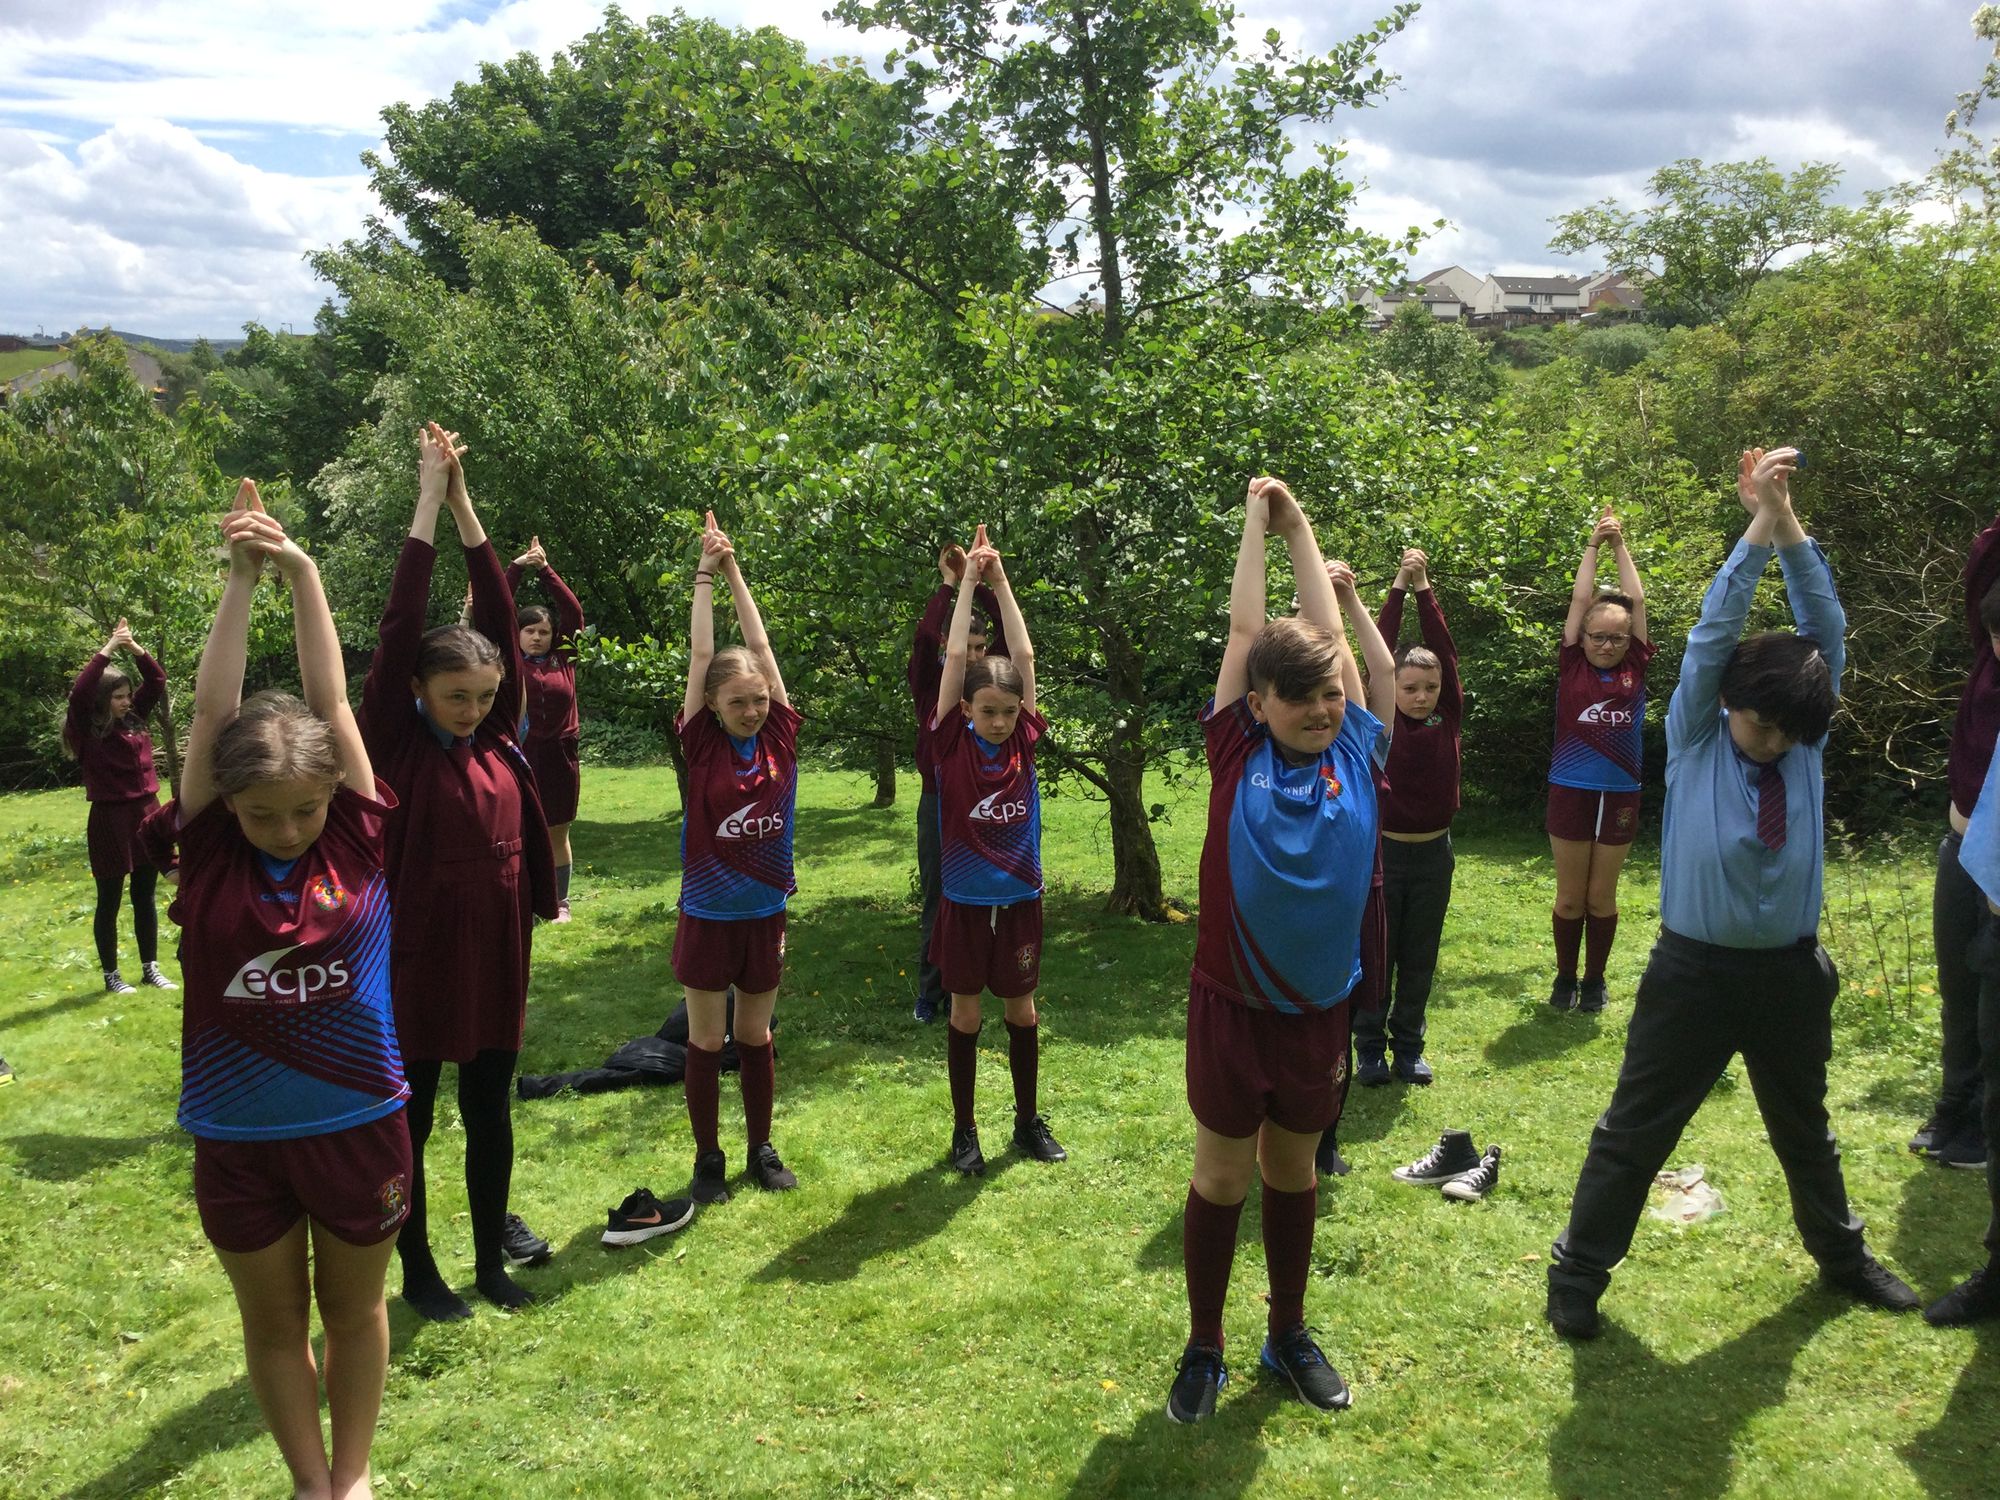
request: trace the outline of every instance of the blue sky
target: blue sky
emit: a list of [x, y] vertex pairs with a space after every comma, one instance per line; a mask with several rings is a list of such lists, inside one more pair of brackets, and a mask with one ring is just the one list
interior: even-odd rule
[[[202, 0], [0, 0], [0, 221], [8, 254], [0, 285], [0, 331], [62, 330], [104, 323], [164, 336], [231, 335], [246, 321], [305, 327], [325, 294], [302, 260], [308, 251], [356, 234], [374, 205], [358, 155], [379, 143], [379, 113], [388, 103], [435, 98], [485, 63], [526, 50], [545, 58], [599, 23], [599, 0]], [[1635, 200], [1650, 169], [1681, 156], [1839, 161], [1853, 193], [1923, 171], [1940, 141], [1942, 115], [1988, 60], [1970, 30], [1973, 0], [1672, 0], [1431, 0], [1383, 59], [1404, 81], [1382, 106], [1345, 122], [1351, 169], [1366, 181], [1360, 217], [1381, 231], [1450, 219], [1419, 257], [1418, 270], [1454, 261], [1474, 270], [1585, 269], [1546, 250], [1549, 216], [1607, 195]], [[814, 53], [880, 56], [890, 39], [844, 32], [821, 18], [828, 0], [684, 0], [684, 8], [733, 24], [773, 24], [805, 40]], [[1275, 26], [1310, 45], [1331, 46], [1387, 9], [1379, 0], [1242, 0], [1244, 33]]]

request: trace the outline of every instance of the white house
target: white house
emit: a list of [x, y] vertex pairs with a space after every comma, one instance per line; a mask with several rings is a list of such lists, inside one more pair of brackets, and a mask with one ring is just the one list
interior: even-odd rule
[[1575, 317], [1581, 313], [1580, 282], [1576, 278], [1500, 275], [1486, 277], [1479, 296], [1472, 305], [1473, 314], [1483, 316], [1528, 315]]
[[1454, 264], [1419, 278], [1418, 285], [1451, 293], [1463, 307], [1471, 308], [1484, 285], [1485, 279]]

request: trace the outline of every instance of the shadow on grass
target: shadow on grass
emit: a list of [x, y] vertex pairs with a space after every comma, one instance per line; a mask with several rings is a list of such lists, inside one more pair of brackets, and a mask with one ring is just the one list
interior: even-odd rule
[[1609, 1025], [1622, 1029], [1629, 1017], [1612, 1010], [1595, 1015], [1558, 1012], [1543, 1004], [1489, 1041], [1484, 1050], [1485, 1060], [1498, 1066], [1515, 1067], [1553, 1060], [1589, 1042]]
[[1627, 1496], [1636, 1493], [1699, 1500], [1725, 1495], [1732, 1487], [1736, 1435], [1762, 1410], [1783, 1405], [1796, 1359], [1824, 1323], [1853, 1305], [1841, 1295], [1809, 1287], [1734, 1338], [1683, 1364], [1669, 1364], [1612, 1319], [1605, 1319], [1603, 1335], [1593, 1343], [1572, 1345], [1574, 1397], [1571, 1409], [1549, 1440], [1549, 1483], [1555, 1494], [1572, 1497]]
[[[132, 1495], [153, 1493], [203, 1456], [266, 1437], [266, 1429], [246, 1377], [217, 1389], [167, 1417], [149, 1431], [138, 1450], [103, 1474], [66, 1492], [74, 1500], [119, 1500]], [[274, 1485], [282, 1481], [284, 1466], [274, 1446], [269, 1451]]]
[[90, 989], [50, 1001], [0, 1018], [0, 1032], [11, 1031], [92, 1005], [107, 997], [101, 982]]
[[8, 1137], [2, 1142], [14, 1152], [20, 1172], [46, 1182], [72, 1182], [175, 1138], [188, 1139], [173, 1129], [163, 1129], [142, 1135], [121, 1137], [103, 1137], [38, 1133]]
[[1100, 1497], [1198, 1495], [1207, 1500], [1225, 1500], [1251, 1492], [1266, 1453], [1261, 1430], [1282, 1401], [1274, 1385], [1258, 1377], [1255, 1354], [1241, 1374], [1233, 1372], [1212, 1416], [1196, 1426], [1177, 1425], [1164, 1414], [1166, 1387], [1173, 1374], [1170, 1364], [1160, 1370], [1160, 1401], [1137, 1418], [1128, 1432], [1100, 1436], [1065, 1494], [1068, 1500], [1096, 1500]]
[[1007, 1150], [991, 1159], [983, 1178], [959, 1179], [943, 1164], [926, 1164], [899, 1181], [878, 1187], [851, 1200], [840, 1217], [781, 1250], [750, 1279], [760, 1283], [781, 1282], [828, 1283], [852, 1280], [870, 1260], [904, 1253], [939, 1234], [980, 1189], [1020, 1162], [1020, 1157]]

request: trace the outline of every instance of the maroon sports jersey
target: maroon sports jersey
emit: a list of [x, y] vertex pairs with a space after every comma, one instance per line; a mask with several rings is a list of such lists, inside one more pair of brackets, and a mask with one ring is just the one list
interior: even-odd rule
[[803, 719], [789, 705], [774, 701], [759, 733], [740, 743], [727, 733], [715, 713], [705, 706], [676, 723], [689, 773], [688, 805], [683, 816], [681, 910], [712, 920], [736, 920], [766, 916], [782, 910], [795, 889], [792, 854], [797, 778], [796, 738]]
[[1655, 651], [1652, 643], [1632, 636], [1625, 658], [1615, 667], [1602, 671], [1590, 663], [1581, 644], [1560, 647], [1555, 739], [1549, 779], [1554, 784], [1598, 791], [1630, 791], [1639, 790], [1647, 669]]
[[1035, 751], [1048, 726], [1040, 715], [1024, 706], [1007, 741], [989, 746], [957, 706], [946, 706], [943, 720], [922, 736], [919, 754], [932, 763], [938, 791], [942, 885], [945, 896], [959, 905], [1006, 906], [1041, 895], [1042, 886], [1040, 855], [1041, 822]]

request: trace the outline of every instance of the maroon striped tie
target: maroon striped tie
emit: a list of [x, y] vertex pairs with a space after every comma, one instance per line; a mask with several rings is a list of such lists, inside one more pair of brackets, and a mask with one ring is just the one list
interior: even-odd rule
[[1786, 804], [1784, 779], [1778, 763], [1774, 761], [1762, 766], [1758, 780], [1758, 800], [1757, 833], [1760, 842], [1768, 849], [1775, 851], [1782, 849], [1786, 840]]

